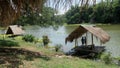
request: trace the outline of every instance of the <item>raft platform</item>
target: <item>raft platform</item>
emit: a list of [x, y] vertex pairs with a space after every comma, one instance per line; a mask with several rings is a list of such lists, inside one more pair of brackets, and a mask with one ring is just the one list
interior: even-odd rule
[[82, 45], [81, 46], [77, 46], [73, 48], [68, 52], [67, 51], [66, 55], [77, 56], [84, 58], [97, 58], [98, 56], [99, 55], [103, 52], [105, 51], [105, 46], [94, 46], [94, 47], [93, 49], [92, 45], [86, 45], [88, 46]]

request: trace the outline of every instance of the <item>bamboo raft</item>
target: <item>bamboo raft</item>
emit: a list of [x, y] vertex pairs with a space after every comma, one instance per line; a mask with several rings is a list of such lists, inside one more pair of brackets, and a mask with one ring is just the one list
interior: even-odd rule
[[73, 48], [68, 52], [67, 51], [66, 55], [78, 56], [84, 58], [97, 58], [97, 56], [101, 54], [101, 53], [105, 51], [105, 46], [94, 46], [94, 48], [92, 48], [92, 45], [85, 46], [81, 45], [82, 46], [77, 46]]

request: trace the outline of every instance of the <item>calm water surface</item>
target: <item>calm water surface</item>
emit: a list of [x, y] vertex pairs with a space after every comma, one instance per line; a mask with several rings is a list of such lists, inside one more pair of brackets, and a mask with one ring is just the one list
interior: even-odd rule
[[[76, 26], [62, 26], [57, 29], [59, 30], [55, 30], [51, 27], [47, 28], [42, 28], [38, 26], [30, 26], [25, 28], [26, 30], [26, 34], [31, 34], [39, 38], [42, 38], [43, 35], [46, 35], [50, 38], [51, 42], [49, 45], [53, 45], [53, 46], [57, 44], [62, 44], [63, 46], [62, 48], [64, 52], [65, 52], [69, 51], [73, 46], [74, 48], [74, 41], [73, 43], [69, 43], [65, 44], [65, 39], [68, 35], [69, 34], [76, 28], [78, 27]], [[112, 53], [112, 56], [116, 57], [120, 56], [120, 25], [100, 25], [102, 26], [98, 26], [104, 29], [106, 32], [107, 30], [107, 32], [111, 37], [110, 41], [105, 44], [102, 45], [106, 46], [106, 49], [107, 51]], [[94, 43], [97, 45], [100, 45], [99, 39], [98, 41], [95, 37], [94, 39]], [[90, 45], [91, 41], [90, 38], [89, 36], [88, 42]], [[81, 43], [82, 42], [79, 42], [79, 46]], [[80, 39], [77, 40], [80, 41]]]

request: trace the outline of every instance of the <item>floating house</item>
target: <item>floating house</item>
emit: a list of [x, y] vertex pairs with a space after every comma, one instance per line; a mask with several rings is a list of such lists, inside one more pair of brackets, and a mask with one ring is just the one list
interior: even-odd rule
[[6, 32], [6, 34], [10, 34], [15, 36], [19, 35], [23, 35], [25, 33], [23, 29], [22, 31], [22, 27], [17, 25], [12, 25], [10, 26], [9, 26]]
[[[91, 54], [98, 54], [104, 51], [105, 49], [104, 50], [105, 46], [95, 46], [94, 41], [93, 35], [94, 36], [100, 40], [100, 43], [104, 44], [110, 40], [110, 37], [107, 32], [106, 32], [102, 29], [100, 27], [94, 26], [84, 26], [80, 25], [80, 26], [73, 31], [73, 32], [68, 35], [68, 37], [66, 37], [65, 41], [66, 45], [69, 40], [69, 42], [73, 42], [74, 39], [75, 41], [75, 45], [76, 47], [71, 50], [75, 50], [73, 51], [76, 52], [71, 54], [81, 55], [79, 56], [83, 55], [82, 56], [86, 55], [89, 56]], [[84, 35], [86, 35], [86, 41], [85, 45], [78, 46], [78, 41], [76, 40]], [[91, 35], [91, 41], [90, 39], [91, 43], [91, 44], [86, 43], [88, 42], [87, 38], [88, 40], [88, 33], [92, 34]]]

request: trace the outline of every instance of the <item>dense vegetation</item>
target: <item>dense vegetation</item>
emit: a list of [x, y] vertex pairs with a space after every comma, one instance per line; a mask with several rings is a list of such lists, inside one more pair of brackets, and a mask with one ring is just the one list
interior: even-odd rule
[[[101, 2], [97, 4], [95, 5], [97, 6], [89, 6], [88, 8], [80, 7], [76, 5], [77, 6], [72, 6], [70, 10], [66, 13], [67, 23], [69, 24], [73, 23], [71, 24], [78, 23], [84, 23], [82, 22], [86, 23], [90, 22], [91, 23], [104, 23], [105, 24], [110, 23], [114, 24], [115, 23], [120, 23], [120, 0], [114, 0], [112, 3], [110, 0], [107, 2], [103, 1], [105, 2]], [[83, 8], [82, 10], [80, 9]]]
[[38, 25], [46, 27], [47, 26], [54, 25], [52, 26], [57, 25], [62, 25], [64, 21], [64, 19], [63, 15], [56, 15], [57, 11], [55, 9], [48, 7], [43, 7], [42, 13], [34, 12], [30, 12], [28, 8], [28, 11], [24, 14], [19, 18], [19, 19], [14, 22], [14, 24], [21, 25]]
[[119, 13], [120, 9], [120, 1], [118, 0], [114, 0], [113, 2], [109, 1], [106, 2], [106, 1], [101, 2], [97, 4], [96, 5], [96, 6], [89, 5], [87, 8], [83, 6], [81, 7], [77, 5], [71, 7], [65, 14], [61, 15], [57, 15], [58, 11], [50, 7], [45, 7], [44, 5], [43, 9], [41, 13], [39, 12], [31, 12], [29, 7], [26, 12], [26, 13], [22, 15], [19, 19], [14, 22], [14, 24], [23, 25], [39, 25], [43, 27], [49, 26], [62, 25], [64, 23], [72, 24], [81, 23], [101, 23], [106, 24], [110, 23], [113, 24], [120, 23], [120, 11]]
[[[41, 12], [39, 11], [44, 10], [42, 9], [44, 5], [51, 6], [52, 6], [52, 7], [57, 9], [61, 7], [66, 8], [70, 7], [72, 4], [78, 4], [82, 6], [84, 5], [88, 5], [92, 2], [91, 6], [92, 5], [95, 5], [97, 1], [100, 1], [98, 0], [0, 0], [0, 25], [2, 26], [6, 26], [12, 23], [13, 23], [13, 21], [17, 20], [21, 15], [28, 11], [28, 8], [30, 8], [30, 11], [33, 12]], [[105, 0], [105, 1], [109, 1], [107, 0]], [[104, 1], [102, 0], [100, 0], [102, 1]]]
[[26, 34], [28, 35], [24, 35], [22, 39], [27, 42], [33, 42], [35, 39], [36, 38], [32, 35]]
[[15, 46], [19, 46], [18, 42], [16, 42], [9, 40], [1, 40], [0, 38], [0, 47], [10, 47]]

